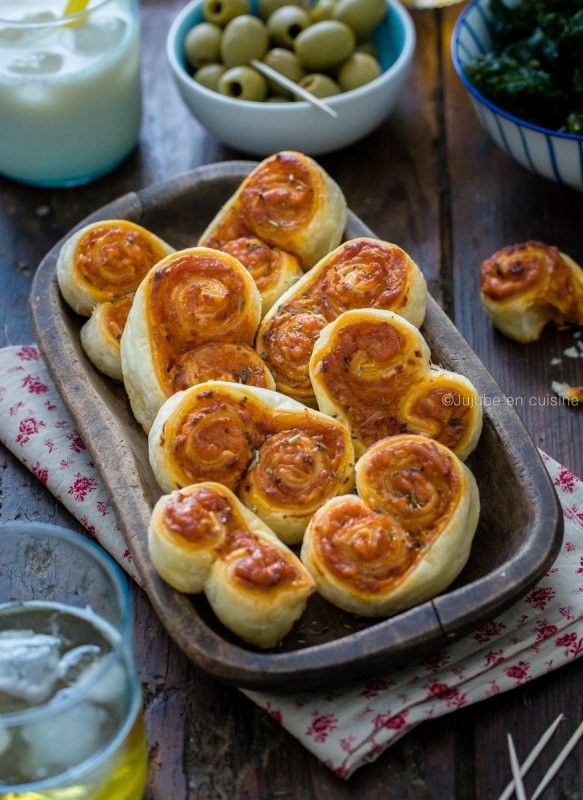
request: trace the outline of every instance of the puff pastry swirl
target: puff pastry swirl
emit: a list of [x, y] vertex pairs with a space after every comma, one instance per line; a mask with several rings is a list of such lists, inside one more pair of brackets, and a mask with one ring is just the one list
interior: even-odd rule
[[348, 428], [344, 424], [273, 391], [223, 381], [209, 381], [173, 395], [161, 407], [149, 435], [149, 458], [155, 477], [164, 493], [197, 482], [211, 480], [227, 486], [287, 544], [300, 542], [311, 515], [330, 497], [351, 491], [354, 481], [354, 453]]
[[93, 309], [89, 318], [82, 327], [80, 333], [81, 342], [84, 350], [95, 367], [108, 376], [119, 381], [123, 381], [120, 347], [121, 338], [134, 297], [134, 293], [130, 292], [103, 303], [98, 303]]
[[94, 222], [85, 226], [70, 236], [61, 247], [56, 264], [57, 281], [62, 295], [68, 304], [80, 315], [89, 316], [96, 305], [135, 291], [151, 267], [168, 254], [174, 251], [173, 247], [145, 228], [128, 220], [114, 219]]
[[315, 514], [306, 531], [301, 551], [301, 559], [314, 577], [318, 591], [331, 602], [347, 611], [369, 617], [390, 616], [432, 598], [446, 588], [461, 571], [468, 559], [479, 516], [479, 495], [474, 477], [464, 464], [446, 447], [424, 436], [406, 434], [387, 438], [372, 446], [356, 464], [356, 482], [358, 495], [347, 495], [330, 500]]
[[309, 374], [309, 362], [314, 344], [325, 325], [333, 321], [344, 311], [357, 308], [377, 308], [395, 311], [418, 327], [424, 320], [427, 290], [425, 279], [417, 266], [404, 250], [394, 244], [366, 237], [346, 241], [323, 258], [317, 265], [282, 296], [274, 308], [264, 317], [257, 335], [256, 348], [269, 365], [275, 376], [277, 389], [308, 405], [315, 405], [315, 398]]
[[323, 329], [314, 347], [310, 362], [310, 375], [320, 410], [346, 421], [353, 433], [355, 452], [358, 457], [371, 445], [387, 436], [403, 433], [424, 433], [452, 449], [463, 461], [475, 447], [482, 429], [482, 409], [479, 396], [473, 384], [463, 376], [432, 365], [428, 346], [420, 332], [402, 317], [389, 311], [374, 309], [359, 309], [345, 312]]
[[347, 214], [346, 202], [342, 192], [334, 180], [312, 159], [301, 153], [293, 151], [282, 151], [265, 159], [245, 178], [236, 192], [219, 211], [201, 236], [199, 243], [207, 246], [223, 248], [225, 244], [242, 237], [253, 237], [273, 248], [277, 248], [296, 257], [304, 270], [308, 269], [341, 241]]
[[164, 580], [177, 590], [188, 593], [204, 592], [212, 609], [224, 625], [245, 641], [261, 648], [272, 648], [290, 629], [303, 612], [308, 598], [315, 588], [312, 577], [297, 556], [282, 543], [266, 524], [248, 509], [224, 486], [210, 481], [188, 486], [161, 497], [154, 507], [148, 531], [148, 548], [154, 567]]
[[532, 239], [524, 243], [509, 245], [496, 252], [481, 264], [480, 293], [482, 304], [489, 318], [500, 331], [511, 338], [524, 343], [537, 340], [547, 322], [583, 324], [583, 269], [572, 259], [557, 248]]
[[[233, 256], [208, 248], [196, 247], [175, 252], [159, 262], [147, 275], [136, 292], [121, 340], [121, 357], [124, 382], [134, 415], [147, 432], [159, 408], [168, 397], [191, 382], [216, 377], [227, 378], [230, 364], [234, 380], [250, 380], [272, 386], [273, 381], [263, 362], [251, 348], [260, 317], [261, 303], [258, 291], [248, 271]], [[215, 360], [209, 359], [208, 346], [202, 354], [198, 348], [214, 343]], [[204, 365], [211, 370], [205, 374]]]

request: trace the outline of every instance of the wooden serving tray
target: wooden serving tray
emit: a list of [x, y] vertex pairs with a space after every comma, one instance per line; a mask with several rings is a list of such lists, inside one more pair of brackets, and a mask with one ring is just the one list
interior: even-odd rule
[[[429, 296], [423, 332], [436, 363], [467, 376], [484, 399], [484, 429], [478, 446], [467, 462], [479, 485], [482, 511], [469, 562], [454, 584], [443, 595], [384, 621], [366, 620], [338, 610], [318, 596], [311, 596], [304, 616], [278, 647], [265, 653], [241, 642], [218, 622], [203, 597], [190, 597], [171, 589], [154, 571], [147, 552], [147, 529], [152, 506], [160, 494], [148, 462], [146, 436], [132, 415], [123, 387], [95, 370], [83, 352], [78, 334], [83, 321], [61, 299], [56, 279], [56, 263], [61, 241], [44, 257], [35, 276], [30, 299], [35, 336], [49, 370], [97, 465], [147, 593], [166, 630], [194, 663], [223, 681], [252, 689], [294, 690], [341, 683], [360, 676], [377, 674], [438, 649], [491, 618], [528, 591], [554, 560], [562, 539], [563, 521], [555, 492], [535, 446], [511, 405], [504, 402], [502, 391], [436, 302]], [[256, 163], [236, 160], [203, 167], [123, 197], [97, 210], [77, 227], [98, 219], [125, 218], [138, 222], [179, 249], [194, 245], [210, 220]], [[349, 212], [345, 238], [374, 235], [356, 216]]]

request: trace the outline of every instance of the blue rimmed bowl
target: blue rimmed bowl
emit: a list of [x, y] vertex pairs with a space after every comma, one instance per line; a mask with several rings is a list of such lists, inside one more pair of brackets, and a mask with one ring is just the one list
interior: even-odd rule
[[559, 183], [583, 192], [583, 136], [561, 133], [534, 125], [518, 118], [496, 106], [480, 93], [465, 75], [464, 67], [479, 57], [492, 50], [489, 13], [490, 0], [472, 0], [459, 16], [453, 31], [451, 43], [451, 52], [455, 70], [468, 92], [475, 111], [481, 123], [490, 136], [503, 151], [529, 170]]

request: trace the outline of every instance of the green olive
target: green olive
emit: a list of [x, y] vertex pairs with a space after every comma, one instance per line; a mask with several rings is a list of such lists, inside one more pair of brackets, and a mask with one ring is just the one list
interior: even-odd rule
[[300, 7], [304, 5], [303, 0], [258, 0], [257, 6], [259, 15], [262, 19], [267, 20], [275, 10], [283, 6], [290, 5]]
[[210, 90], [218, 91], [218, 86], [219, 80], [226, 70], [222, 64], [216, 63], [214, 64], [207, 64], [199, 68], [193, 75], [194, 80]]
[[266, 98], [266, 102], [271, 103], [286, 103], [290, 102], [290, 98], [280, 95], [270, 95], [270, 96]]
[[222, 33], [222, 29], [213, 23], [203, 22], [196, 25], [187, 32], [184, 42], [184, 53], [187, 61], [191, 68], [196, 69], [201, 66], [208, 63], [214, 63], [220, 61], [220, 44]]
[[[338, 84], [331, 78], [325, 74], [317, 73], [311, 73], [300, 80], [299, 85], [318, 98], [324, 98], [339, 94], [341, 90]], [[299, 97], [296, 99], [300, 100], [303, 99]]]
[[269, 43], [269, 36], [266, 27], [263, 22], [256, 17], [249, 15], [241, 15], [230, 21], [224, 30], [221, 41], [221, 57], [224, 64], [227, 68], [247, 64], [253, 59], [261, 59], [267, 50]]
[[309, 26], [296, 37], [294, 45], [295, 51], [304, 64], [309, 70], [318, 71], [323, 71], [335, 68], [345, 61], [355, 48], [356, 41], [354, 32], [344, 23], [334, 20], [326, 20]]
[[310, 9], [310, 18], [312, 23], [319, 22], [325, 20], [332, 19], [337, 0], [320, 0]]
[[310, 25], [310, 16], [304, 9], [289, 5], [286, 5], [274, 11], [270, 16], [267, 22], [267, 26], [269, 34], [273, 43], [293, 50], [295, 38]]
[[348, 25], [355, 33], [358, 38], [363, 38], [367, 36], [376, 28], [386, 15], [387, 11], [387, 7], [386, 0], [338, 0], [334, 12], [334, 19], [341, 21]]
[[221, 94], [240, 100], [263, 101], [267, 95], [267, 83], [263, 76], [251, 67], [244, 65], [240, 65], [227, 70], [219, 79], [218, 88]]
[[[276, 47], [268, 51], [262, 59], [265, 64], [296, 83], [304, 76], [305, 70], [298, 56], [293, 52], [284, 48]], [[268, 80], [269, 90], [275, 94], [290, 97], [293, 95], [285, 89], [277, 82], [272, 80]]]
[[202, 11], [205, 21], [214, 23], [223, 27], [231, 20], [240, 14], [249, 14], [249, 4], [248, 0], [205, 0]]
[[381, 68], [379, 62], [373, 57], [365, 53], [355, 52], [342, 64], [337, 74], [337, 81], [343, 91], [349, 91], [359, 87], [371, 81], [381, 74]]
[[360, 52], [365, 53], [372, 56], [378, 60], [378, 51], [376, 47], [373, 42], [369, 40], [364, 40], [366, 41], [359, 42], [356, 47], [355, 52]]

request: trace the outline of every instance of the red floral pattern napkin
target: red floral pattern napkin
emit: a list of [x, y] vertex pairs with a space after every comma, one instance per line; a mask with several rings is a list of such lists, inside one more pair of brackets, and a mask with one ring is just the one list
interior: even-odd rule
[[[460, 641], [409, 667], [384, 676], [374, 676], [339, 690], [280, 695], [246, 691], [246, 695], [261, 706], [339, 776], [347, 779], [357, 768], [372, 760], [417, 724], [516, 687], [583, 655], [583, 483], [549, 456], [541, 454], [561, 500], [565, 521], [565, 536], [559, 557], [535, 588], [509, 610]], [[10, 449], [118, 561], [132, 577], [137, 578], [131, 558], [94, 465], [34, 346], [17, 346], [0, 350], [0, 441]]]

